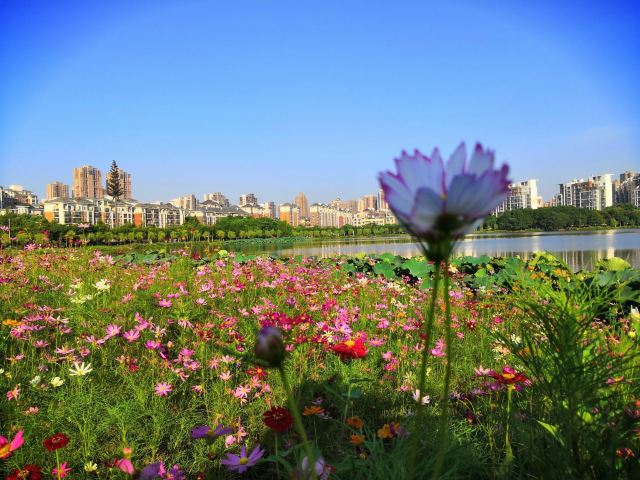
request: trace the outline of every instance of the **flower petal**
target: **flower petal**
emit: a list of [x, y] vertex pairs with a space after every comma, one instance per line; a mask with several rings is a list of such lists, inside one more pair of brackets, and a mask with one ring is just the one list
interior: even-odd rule
[[396, 163], [398, 171], [398, 176], [401, 181], [405, 183], [414, 197], [420, 187], [427, 187], [439, 194], [442, 192], [442, 183], [444, 172], [444, 166], [440, 157], [432, 159], [415, 150], [414, 155], [410, 156], [404, 152], [400, 158], [396, 159]]
[[499, 173], [490, 171], [478, 178], [473, 175], [465, 174], [456, 176], [452, 180], [446, 201], [446, 209], [448, 213], [457, 214], [469, 220], [474, 220], [488, 214], [500, 204], [504, 199], [507, 191], [503, 191], [498, 177]]
[[384, 191], [386, 200], [391, 210], [398, 216], [405, 220], [408, 219], [411, 213], [413, 206], [414, 195], [402, 181], [395, 175], [389, 172], [384, 172], [379, 175], [379, 181]]
[[411, 216], [411, 226], [412, 232], [419, 234], [426, 233], [430, 231], [438, 216], [443, 213], [443, 201], [441, 196], [429, 188], [420, 188], [417, 193], [415, 199], [415, 204]]
[[461, 142], [460, 144], [454, 152], [450, 157], [447, 163], [446, 168], [447, 186], [451, 184], [452, 179], [457, 175], [464, 173], [466, 164], [466, 146], [464, 142]]
[[483, 174], [484, 172], [493, 168], [494, 158], [494, 151], [488, 149], [484, 150], [481, 144], [477, 143], [472, 154], [466, 174], [467, 173], [479, 175]]

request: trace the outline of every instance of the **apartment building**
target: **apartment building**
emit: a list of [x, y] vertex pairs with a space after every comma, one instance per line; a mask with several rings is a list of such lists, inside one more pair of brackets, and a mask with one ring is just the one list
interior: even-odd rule
[[509, 185], [509, 192], [502, 204], [497, 207], [494, 213], [499, 214], [512, 210], [519, 209], [534, 209], [541, 208], [543, 205], [538, 194], [538, 180], [534, 179], [514, 183]]
[[287, 223], [292, 226], [297, 227], [300, 223], [300, 209], [296, 204], [286, 203], [279, 206], [279, 219]]
[[54, 181], [56, 182], [49, 183], [46, 188], [46, 198], [51, 199], [61, 197], [69, 197], [69, 186], [59, 181]]
[[100, 170], [90, 165], [74, 168], [73, 175], [72, 194], [74, 198], [104, 198], [104, 189], [102, 181], [102, 174]]
[[575, 179], [563, 184], [559, 184], [559, 193], [556, 197], [556, 204], [559, 206], [573, 206], [579, 208], [584, 208], [600, 210], [613, 205], [613, 187], [611, 174], [603, 174], [590, 177], [586, 180], [582, 179]]

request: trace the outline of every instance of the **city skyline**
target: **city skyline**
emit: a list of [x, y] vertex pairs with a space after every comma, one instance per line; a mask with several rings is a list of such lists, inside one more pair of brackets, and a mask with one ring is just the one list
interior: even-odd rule
[[[0, 98], [0, 182], [26, 182], [43, 195], [46, 183], [60, 179], [58, 173], [88, 163], [104, 170], [114, 158], [137, 181], [134, 196], [144, 202], [224, 189], [234, 199], [248, 190], [279, 203], [292, 200], [301, 189], [310, 198], [326, 200], [347, 194], [358, 197], [376, 190], [376, 177], [402, 149], [418, 148], [427, 154], [437, 145], [446, 158], [462, 139], [470, 146], [477, 140], [497, 151], [497, 161], [510, 163], [512, 180], [538, 178], [544, 199], [555, 193], [557, 183], [603, 171], [614, 173], [637, 169], [640, 159], [640, 96], [635, 85], [640, 67], [636, 50], [640, 37], [635, 25], [639, 7], [630, 2], [550, 2], [495, 4], [464, 1], [439, 6], [413, 1], [393, 9], [362, 2], [325, 2], [321, 6], [275, 5], [212, 5], [199, 2], [64, 2], [7, 2], [0, 6], [0, 61], [4, 66]], [[249, 36], [236, 35], [247, 28], [255, 34]]]

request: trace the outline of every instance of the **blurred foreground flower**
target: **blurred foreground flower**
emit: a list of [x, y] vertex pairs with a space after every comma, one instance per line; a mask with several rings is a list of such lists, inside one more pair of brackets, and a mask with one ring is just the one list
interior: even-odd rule
[[21, 429], [16, 435], [12, 441], [10, 441], [6, 438], [0, 435], [0, 459], [4, 459], [10, 457], [11, 453], [23, 445], [24, 441], [23, 436], [23, 432]]
[[484, 150], [480, 143], [476, 144], [468, 165], [465, 143], [461, 143], [445, 165], [438, 149], [434, 149], [431, 158], [415, 150], [413, 156], [403, 152], [396, 161], [397, 173], [385, 172], [378, 176], [389, 206], [400, 222], [414, 236], [427, 242], [436, 260], [443, 260], [438, 244], [455, 240], [476, 229], [482, 222], [483, 218], [493, 211], [505, 198], [508, 192], [508, 166], [504, 165], [498, 170], [494, 169], [494, 151]]
[[277, 368], [282, 365], [286, 355], [283, 340], [283, 335], [281, 329], [274, 327], [265, 327], [260, 330], [258, 335], [254, 349], [255, 357], [265, 362], [271, 367]]

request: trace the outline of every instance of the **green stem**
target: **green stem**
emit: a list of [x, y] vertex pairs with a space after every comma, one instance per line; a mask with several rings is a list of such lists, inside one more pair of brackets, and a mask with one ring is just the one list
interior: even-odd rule
[[426, 379], [426, 367], [429, 351], [429, 345], [432, 335], [432, 329], [435, 317], [435, 312], [440, 276], [441, 267], [440, 262], [436, 262], [433, 282], [432, 295], [427, 314], [427, 321], [423, 333], [425, 338], [423, 345], [421, 364], [419, 374], [419, 384], [418, 388], [419, 392], [417, 404], [417, 415], [415, 431], [412, 436], [412, 445], [407, 470], [407, 479], [410, 480], [415, 476], [415, 464], [417, 456], [419, 434], [416, 427], [422, 426], [424, 413], [424, 406], [421, 400], [424, 394]]
[[[278, 434], [276, 431], [275, 436], [275, 456], [278, 457], [279, 457], [278, 448]], [[277, 478], [280, 478], [279, 461], [279, 459], [277, 459], [276, 462], [276, 466]]]
[[315, 467], [315, 458], [307, 437], [297, 405], [293, 396], [291, 388], [283, 366], [281, 364], [278, 369], [289, 404], [295, 427], [302, 440], [303, 446], [306, 453], [311, 474], [311, 478], [314, 480], [317, 478]]
[[441, 409], [439, 435], [439, 446], [436, 463], [432, 479], [438, 479], [444, 464], [445, 455], [448, 448], [449, 433], [448, 428], [449, 398], [450, 390], [451, 370], [453, 358], [452, 352], [453, 348], [452, 341], [451, 320], [450, 283], [448, 256], [444, 262], [444, 282], [445, 324], [446, 360], [444, 386], [441, 402]]
[[352, 367], [352, 363], [351, 360], [348, 366], [348, 379], [347, 377], [348, 384], [347, 399], [345, 405], [345, 410], [344, 408], [342, 423], [344, 427], [345, 422], [346, 424], [347, 415], [351, 397], [350, 398], [352, 383], [351, 385]]
[[510, 443], [509, 435], [510, 425], [511, 401], [512, 397], [513, 385], [507, 385], [507, 406], [506, 413], [505, 436], [505, 465], [510, 465], [513, 460], [513, 454], [512, 449]]
[[57, 448], [56, 451], [56, 470], [57, 474], [56, 475], [58, 480], [62, 479], [61, 478], [60, 466], [59, 457], [59, 452]]

